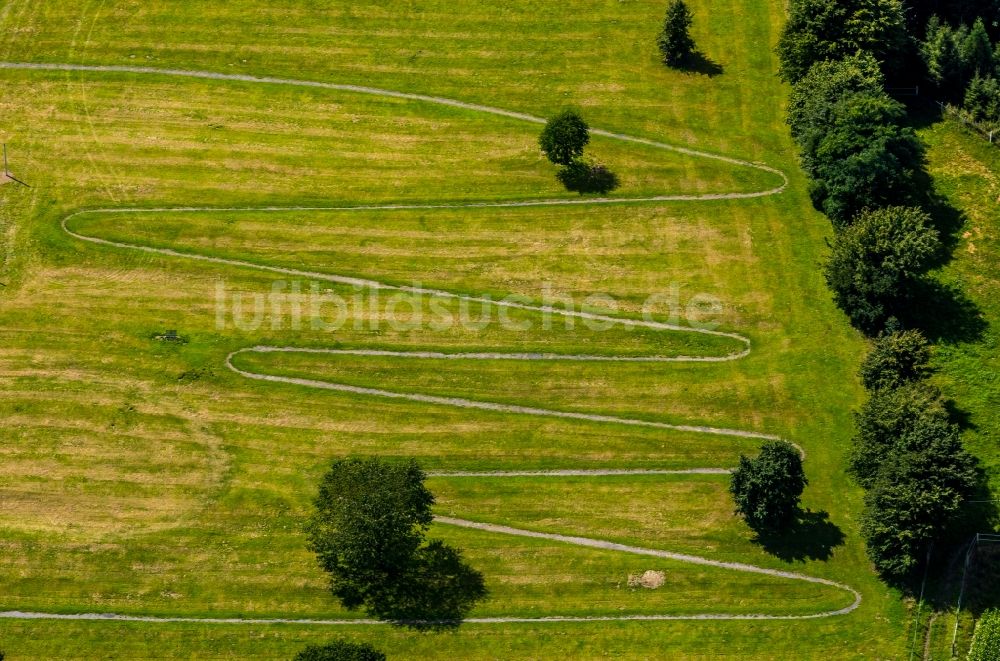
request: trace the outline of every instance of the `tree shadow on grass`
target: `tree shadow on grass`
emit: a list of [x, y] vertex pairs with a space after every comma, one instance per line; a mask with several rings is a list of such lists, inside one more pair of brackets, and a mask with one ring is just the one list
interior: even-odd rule
[[915, 284], [909, 305], [896, 315], [905, 328], [920, 328], [931, 342], [940, 343], [977, 342], [982, 338], [988, 326], [981, 310], [973, 300], [969, 298], [959, 286], [930, 279]]
[[703, 53], [699, 51], [696, 51], [686, 58], [686, 59], [678, 68], [680, 71], [708, 76], [710, 78], [718, 76], [725, 72], [722, 65], [714, 61]]
[[620, 187], [620, 179], [604, 165], [597, 163], [591, 163], [580, 161], [576, 161], [559, 169], [557, 176], [558, 180], [570, 191], [577, 192], [581, 194], [606, 194]]
[[845, 536], [841, 529], [829, 520], [829, 515], [826, 511], [815, 512], [808, 510], [800, 513], [793, 524], [781, 532], [771, 532], [757, 531], [757, 535], [752, 541], [760, 546], [768, 553], [788, 562], [794, 561], [817, 560], [825, 561], [830, 559], [834, 548], [844, 544]]

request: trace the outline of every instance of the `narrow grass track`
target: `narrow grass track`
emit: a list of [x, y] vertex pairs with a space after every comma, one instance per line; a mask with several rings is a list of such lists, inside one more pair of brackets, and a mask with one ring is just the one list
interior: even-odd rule
[[[763, 171], [781, 177], [781, 186], [756, 192], [695, 195], [662, 195], [638, 198], [563, 198], [547, 200], [442, 204], [397, 204], [326, 207], [178, 208], [119, 208], [83, 210], [65, 217], [61, 224], [65, 233], [78, 240], [115, 249], [136, 251], [343, 284], [508, 307], [541, 314], [551, 314], [666, 332], [699, 333], [736, 340], [743, 349], [723, 356], [631, 356], [485, 352], [459, 353], [254, 346], [235, 351], [226, 358], [227, 368], [248, 379], [376, 397], [511, 414], [564, 419], [765, 440], [779, 440], [777, 436], [751, 431], [694, 425], [682, 425], [631, 418], [556, 410], [468, 399], [361, 387], [347, 384], [253, 372], [235, 365], [236, 357], [250, 353], [308, 353], [333, 357], [341, 355], [438, 360], [494, 360], [594, 362], [721, 362], [742, 359], [751, 352], [750, 339], [740, 334], [506, 300], [498, 301], [436, 289], [394, 285], [374, 280], [287, 268], [88, 236], [72, 229], [70, 221], [83, 215], [197, 212], [201, 213], [323, 211], [470, 209], [627, 203], [690, 202], [760, 198], [781, 193], [789, 183], [784, 173], [767, 165], [681, 147], [594, 128], [595, 135]], [[803, 615], [757, 614], [717, 614], [514, 617], [469, 618], [468, 622], [479, 623], [694, 620], [795, 620], [825, 618], [850, 613], [861, 604], [861, 594], [850, 586], [824, 578], [741, 563], [724, 562], [691, 555], [627, 545], [590, 538], [546, 533], [448, 517], [436, 517], [437, 523], [503, 535], [534, 538], [559, 543], [671, 560], [691, 564], [829, 586], [852, 595], [851, 603], [840, 609]], [[546, 120], [526, 114], [444, 98], [352, 85], [196, 71], [120, 66], [96, 66], [0, 62], [0, 69], [65, 71], [181, 77], [329, 89], [433, 103], [540, 124]], [[0, 613], [2, 619], [112, 620], [161, 623], [276, 624], [280, 623], [326, 625], [382, 624], [374, 620], [359, 619], [203, 618], [125, 615], [110, 613], [56, 613], [9, 611]], [[728, 467], [707, 467], [676, 471], [648, 469], [452, 472], [434, 473], [440, 477], [487, 478], [542, 476], [548, 477], [683, 474], [700, 475], [729, 473]]]

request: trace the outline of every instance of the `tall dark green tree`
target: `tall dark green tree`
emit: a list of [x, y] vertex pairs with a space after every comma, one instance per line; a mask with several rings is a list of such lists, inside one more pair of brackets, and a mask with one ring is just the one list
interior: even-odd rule
[[981, 77], [977, 75], [971, 82], [966, 92], [963, 107], [967, 111], [974, 121], [983, 123], [992, 124], [1000, 123], [1000, 82], [994, 77]]
[[969, 73], [962, 53], [968, 32], [964, 27], [956, 29], [941, 21], [938, 17], [934, 15], [927, 27], [927, 36], [919, 48], [927, 69], [930, 80], [937, 88], [943, 99], [947, 101], [959, 101], [967, 84]]
[[858, 328], [871, 334], [877, 334], [890, 316], [901, 316], [911, 302], [915, 286], [932, 265], [941, 248], [938, 232], [929, 226], [929, 216], [919, 208], [891, 207], [861, 213], [853, 224], [839, 231], [831, 243], [831, 254], [824, 268], [824, 275], [838, 305]]
[[743, 516], [749, 526], [759, 531], [773, 532], [781, 529], [793, 522], [798, 511], [801, 494], [808, 482], [804, 473], [801, 456], [796, 448], [787, 442], [772, 441], [764, 444], [759, 455], [754, 460], [741, 455], [738, 467], [731, 474], [730, 491], [735, 503], [737, 513]]
[[962, 45], [961, 54], [968, 75], [990, 76], [995, 72], [994, 48], [982, 17], [978, 17], [969, 31]]
[[565, 166], [572, 164], [581, 157], [586, 146], [590, 142], [589, 127], [578, 112], [567, 109], [549, 119], [539, 138], [539, 144], [541, 149], [552, 163]]
[[294, 657], [293, 661], [386, 661], [386, 655], [365, 643], [356, 643], [340, 640], [321, 646], [309, 645]]
[[778, 44], [781, 76], [788, 82], [795, 83], [803, 77], [814, 64], [827, 60], [837, 60], [861, 51], [871, 53], [886, 72], [898, 73], [898, 66], [909, 47], [903, 7], [899, 0], [791, 0], [790, 14]]
[[665, 17], [663, 26], [657, 38], [657, 43], [663, 62], [670, 67], [681, 67], [690, 62], [695, 52], [695, 43], [690, 34], [690, 29], [693, 24], [693, 15], [684, 0], [672, 0], [668, 6]]
[[363, 607], [370, 614], [381, 619], [418, 628], [437, 628], [457, 626], [469, 611], [486, 593], [483, 576], [463, 562], [460, 552], [437, 541], [425, 542], [425, 533], [432, 520], [431, 507], [435, 500], [424, 484], [425, 475], [415, 462], [391, 463], [373, 459], [344, 459], [335, 461], [323, 480], [316, 501], [316, 511], [308, 525], [310, 546], [329, 575], [331, 591], [348, 610]]

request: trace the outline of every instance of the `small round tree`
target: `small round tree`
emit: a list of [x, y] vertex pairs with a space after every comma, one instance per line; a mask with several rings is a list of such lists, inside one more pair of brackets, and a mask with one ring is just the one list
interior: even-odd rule
[[743, 516], [750, 527], [759, 531], [773, 532], [784, 528], [794, 520], [798, 510], [800, 498], [804, 488], [808, 483], [804, 473], [801, 456], [795, 447], [784, 441], [769, 441], [762, 446], [760, 454], [753, 460], [741, 455], [738, 468], [734, 470], [731, 477], [730, 490], [735, 502], [737, 513]]
[[670, 67], [679, 67], [689, 62], [694, 53], [695, 45], [690, 33], [690, 28], [693, 23], [693, 14], [683, 0], [672, 0], [667, 9], [663, 27], [657, 39], [657, 44], [662, 56], [663, 62]]
[[584, 150], [590, 139], [588, 125], [576, 111], [566, 109], [548, 121], [539, 138], [539, 145], [549, 160], [554, 164], [566, 166], [573, 163], [582, 156]]
[[365, 643], [355, 643], [339, 640], [326, 645], [320, 646], [311, 645], [305, 648], [294, 657], [293, 661], [386, 661], [386, 655]]

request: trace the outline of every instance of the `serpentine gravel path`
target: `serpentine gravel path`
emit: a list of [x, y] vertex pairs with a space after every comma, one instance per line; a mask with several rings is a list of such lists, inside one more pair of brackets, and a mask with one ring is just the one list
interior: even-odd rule
[[[240, 208], [195, 207], [94, 209], [77, 212], [62, 219], [62, 229], [77, 240], [109, 247], [350, 285], [451, 299], [667, 332], [700, 333], [729, 339], [741, 344], [741, 350], [722, 356], [626, 356], [488, 352], [460, 353], [255, 346], [234, 351], [226, 359], [227, 367], [244, 378], [368, 396], [503, 413], [662, 429], [727, 437], [778, 440], [777, 436], [751, 431], [664, 422], [361, 387], [347, 384], [253, 372], [234, 365], [235, 357], [249, 353], [308, 353], [331, 356], [360, 356], [436, 360], [495, 360], [599, 362], [617, 363], [720, 362], [742, 359], [751, 353], [751, 340], [740, 334], [519, 302], [475, 297], [437, 289], [395, 285], [369, 279], [262, 264], [88, 236], [70, 228], [70, 220], [92, 214], [208, 213], [318, 211], [473, 209], [682, 201], [689, 202], [759, 198], [781, 193], [789, 183], [785, 174], [771, 166], [594, 128], [594, 135], [768, 172], [781, 178], [781, 186], [756, 192], [691, 195], [665, 195], [637, 198], [570, 198], [500, 202], [429, 204], [399, 204], [311, 207], [262, 207]], [[840, 609], [809, 614], [713, 614], [511, 617], [469, 618], [471, 624], [618, 621], [727, 620], [794, 620], [823, 618], [847, 614], [860, 606], [862, 595], [846, 584], [804, 574], [574, 536], [546, 533], [449, 517], [435, 517], [438, 523], [503, 535], [542, 539], [557, 543], [665, 559], [673, 561], [828, 586], [843, 591], [852, 597], [851, 603]], [[361, 86], [260, 76], [142, 67], [0, 62], [0, 69], [165, 76], [337, 90], [442, 105], [540, 124], [546, 120], [532, 115], [445, 98]], [[158, 623], [339, 625], [383, 624], [372, 619], [214, 618], [127, 615], [111, 613], [60, 613], [5, 611], [0, 619], [109, 620]], [[680, 474], [705, 475], [728, 474], [728, 467], [709, 467], [684, 470], [633, 469], [564, 469], [545, 471], [441, 471], [430, 475], [447, 478], [586, 477]]]

